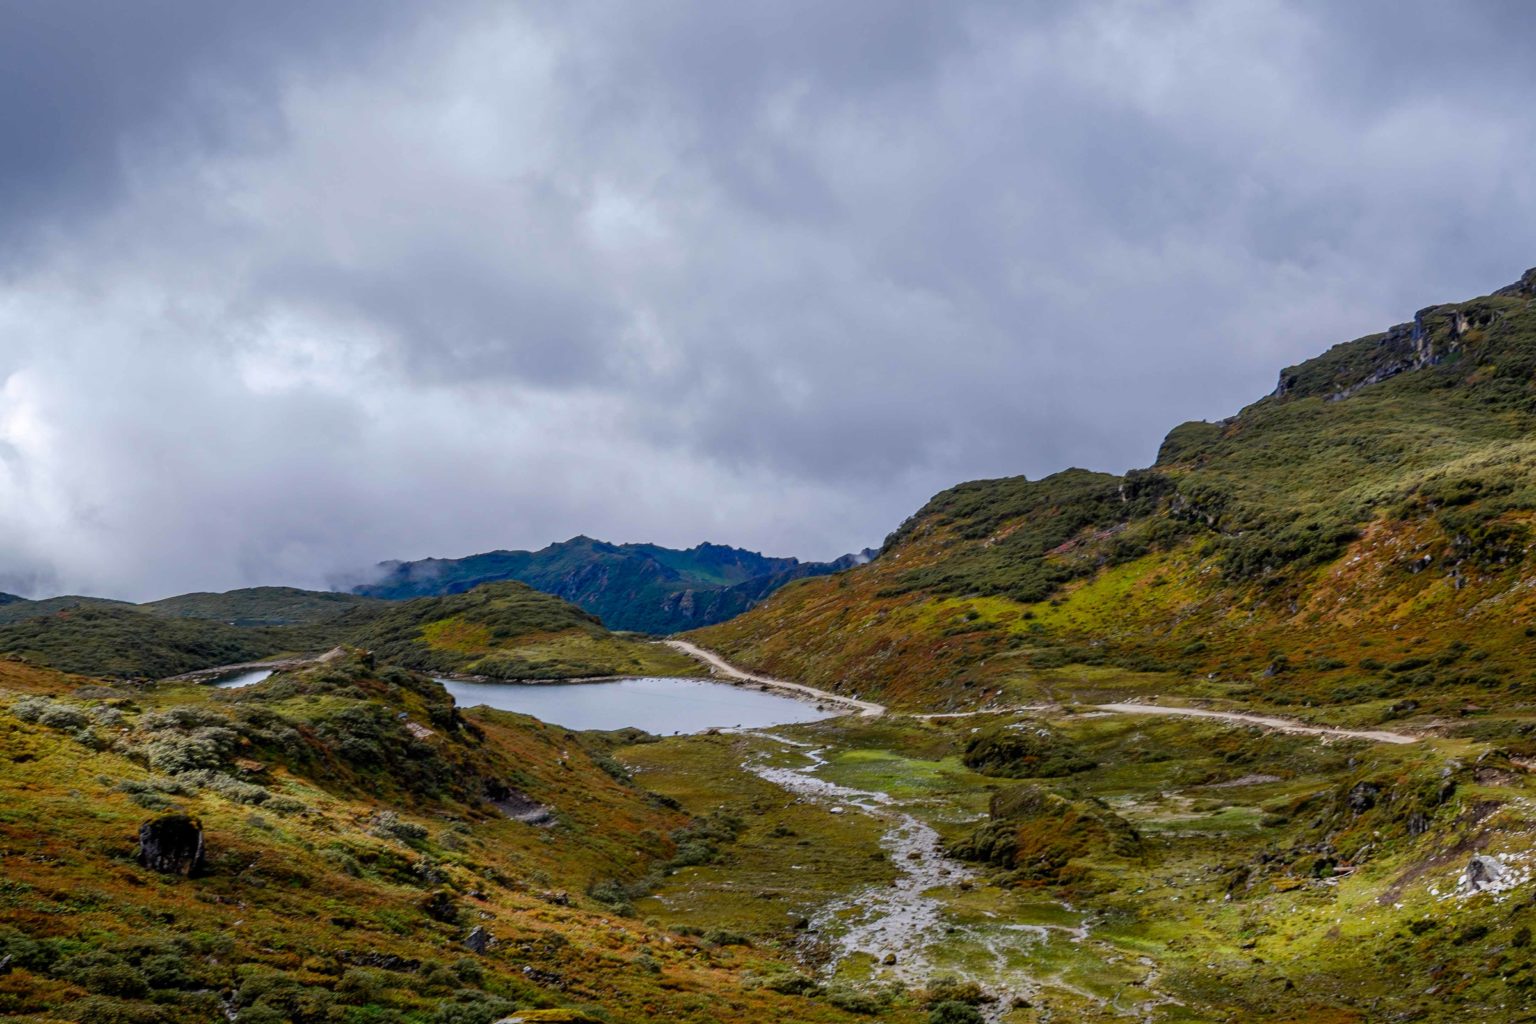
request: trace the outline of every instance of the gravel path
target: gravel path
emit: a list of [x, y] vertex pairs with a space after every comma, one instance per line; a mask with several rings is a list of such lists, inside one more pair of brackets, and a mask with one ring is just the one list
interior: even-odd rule
[[1224, 712], [1195, 708], [1133, 703], [1090, 705], [1098, 710], [1114, 713], [1212, 718], [1244, 724], [1254, 724], [1284, 732], [1342, 738], [1362, 739], [1397, 744], [1409, 744], [1417, 742], [1421, 738], [1413, 735], [1382, 730], [1351, 730], [1322, 726], [1310, 725], [1290, 719], [1234, 712]]
[[787, 691], [796, 695], [812, 697], [817, 700], [849, 707], [866, 717], [875, 717], [885, 714], [887, 708], [880, 704], [844, 696], [803, 685], [747, 672], [732, 665], [713, 652], [686, 641], [678, 640], [664, 640], [665, 644], [705, 663], [714, 674], [721, 677], [760, 684], [772, 690]]

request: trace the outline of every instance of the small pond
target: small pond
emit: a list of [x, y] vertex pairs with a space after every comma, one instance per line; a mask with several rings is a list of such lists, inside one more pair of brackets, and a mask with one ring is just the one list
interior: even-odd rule
[[558, 684], [488, 684], [439, 679], [461, 707], [483, 705], [524, 714], [575, 730], [608, 730], [635, 727], [657, 735], [688, 734], [714, 728], [758, 728], [823, 719], [840, 714], [841, 710], [818, 710], [816, 704], [749, 688], [691, 678], [631, 678], [601, 682]]
[[241, 688], [262, 682], [273, 674], [273, 669], [253, 669], [251, 670], [240, 670], [228, 676], [215, 680], [215, 685], [219, 688]]

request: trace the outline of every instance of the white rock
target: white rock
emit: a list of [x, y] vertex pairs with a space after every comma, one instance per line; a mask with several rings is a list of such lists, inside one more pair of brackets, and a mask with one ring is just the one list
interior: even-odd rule
[[1490, 889], [1496, 888], [1508, 873], [1508, 868], [1500, 860], [1488, 855], [1474, 855], [1470, 860], [1462, 875], [1458, 884], [1459, 891], [1464, 894], [1469, 894]]

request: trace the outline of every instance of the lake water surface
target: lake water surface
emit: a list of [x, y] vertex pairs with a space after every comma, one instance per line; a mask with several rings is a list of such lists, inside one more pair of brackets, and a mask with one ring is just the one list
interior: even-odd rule
[[217, 680], [215, 684], [218, 688], [240, 688], [262, 682], [273, 674], [273, 670], [267, 669], [258, 669], [256, 670], [242, 670], [225, 678]]
[[607, 730], [634, 727], [659, 735], [700, 732], [713, 727], [759, 728], [828, 718], [842, 712], [817, 709], [816, 704], [747, 688], [690, 678], [632, 678], [605, 682], [558, 684], [485, 684], [439, 679], [460, 706], [486, 705], [497, 709], [513, 711], [576, 730]]

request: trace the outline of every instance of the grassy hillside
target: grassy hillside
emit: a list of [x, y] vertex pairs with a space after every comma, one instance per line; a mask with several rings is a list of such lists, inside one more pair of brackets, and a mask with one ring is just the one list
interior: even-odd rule
[[[235, 692], [171, 686], [128, 692], [87, 685], [53, 672], [0, 661], [0, 745], [6, 756], [0, 847], [8, 851], [0, 896], [0, 1019], [170, 1024], [232, 1019], [252, 1024], [368, 1021], [383, 1024], [487, 1024], [516, 1012], [526, 1020], [636, 1024], [654, 1021], [856, 1020], [832, 1005], [749, 985], [752, 974], [785, 967], [780, 953], [680, 934], [616, 914], [587, 891], [605, 892], [665, 866], [694, 827], [685, 815], [633, 784], [599, 744], [525, 718], [479, 709], [460, 715], [439, 686], [420, 676], [353, 658]], [[140, 826], [174, 813], [191, 817], [202, 829], [204, 864], [189, 877], [156, 872], [135, 860]], [[492, 941], [477, 951], [468, 944], [476, 928]]]
[[1530, 538], [1536, 502], [1536, 275], [1480, 300], [1427, 308], [1409, 324], [1343, 345], [1283, 373], [1277, 391], [1221, 423], [1185, 424], [1170, 433], [1154, 466], [1122, 476], [1071, 470], [1035, 482], [1019, 478], [967, 483], [938, 495], [894, 533], [876, 562], [832, 578], [794, 583], [739, 619], [701, 631], [699, 638], [757, 668], [906, 703], [964, 706], [1040, 693], [1067, 664], [1162, 672], [1167, 688], [1280, 707], [1310, 704], [1319, 716], [1366, 721], [1412, 714], [1422, 721], [1478, 714], [1467, 708], [1534, 697]]
[[147, 603], [138, 607], [158, 615], [170, 617], [215, 620], [238, 626], [275, 626], [318, 623], [336, 618], [355, 609], [377, 604], [374, 600], [356, 595], [313, 591], [284, 587], [257, 587], [218, 593], [190, 593]]
[[[697, 675], [701, 670], [695, 661], [640, 637], [610, 633], [595, 617], [566, 602], [517, 583], [501, 583], [448, 597], [389, 602], [353, 596], [270, 588], [219, 595], [188, 595], [147, 606], [100, 603], [49, 605], [53, 610], [0, 625], [0, 653], [72, 673], [123, 678], [157, 678], [287, 654], [317, 653], [343, 643], [374, 649], [387, 662], [424, 671], [476, 675], [505, 680], [553, 679], [632, 674]], [[242, 623], [225, 622], [219, 613], [244, 614]], [[300, 620], [291, 625], [250, 625], [254, 622]]]
[[85, 596], [71, 595], [35, 600], [6, 595], [10, 600], [0, 601], [0, 625], [55, 613], [90, 607], [95, 608], [133, 608], [130, 603]]
[[536, 551], [497, 551], [460, 558], [383, 563], [381, 578], [353, 588], [353, 593], [394, 600], [460, 593], [485, 583], [515, 580], [568, 600], [600, 617], [610, 628], [662, 635], [722, 620], [744, 611], [770, 592], [794, 579], [830, 573], [852, 564], [852, 558], [829, 563], [803, 563], [793, 558], [770, 558], [752, 551], [706, 543], [683, 551], [652, 544], [611, 544], [581, 536]]
[[243, 628], [212, 621], [161, 618], [135, 608], [89, 605], [0, 626], [0, 653], [68, 672], [100, 676], [161, 678], [212, 666], [244, 662], [287, 651], [301, 650], [317, 638], [296, 636], [280, 630]]
[[698, 675], [701, 671], [697, 661], [642, 638], [609, 632], [594, 615], [516, 581], [483, 585], [463, 594], [411, 600], [369, 611], [362, 627], [347, 632], [348, 640], [376, 651], [382, 660], [424, 671], [482, 676], [505, 680], [577, 678], [621, 674], [658, 675]]

